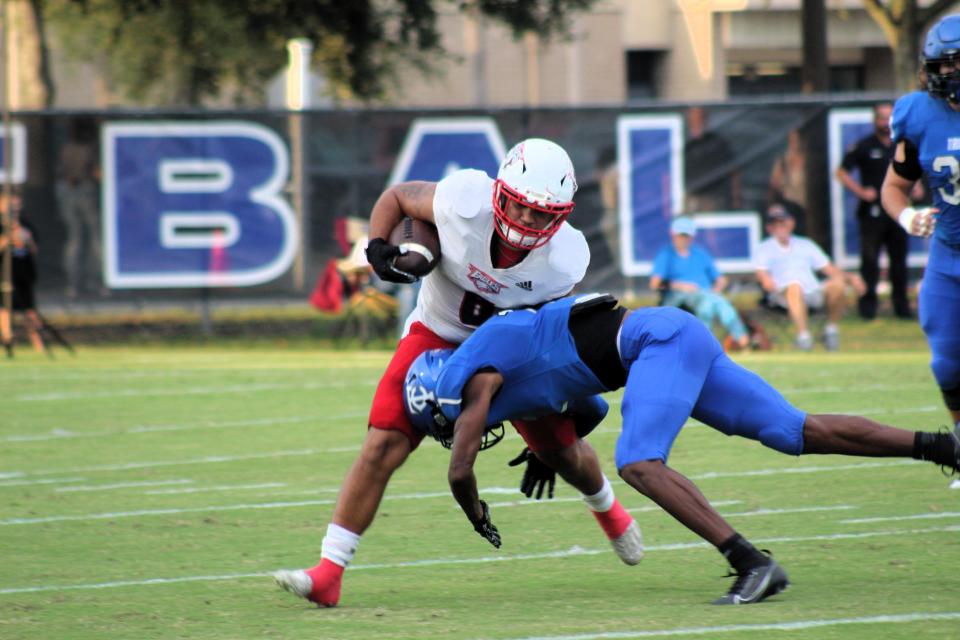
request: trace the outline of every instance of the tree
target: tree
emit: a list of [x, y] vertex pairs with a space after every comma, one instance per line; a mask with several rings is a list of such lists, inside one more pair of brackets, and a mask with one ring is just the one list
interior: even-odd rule
[[916, 0], [863, 0], [867, 12], [879, 25], [894, 54], [894, 68], [898, 93], [903, 93], [916, 89], [921, 36], [940, 16], [947, 9], [957, 4], [957, 0], [936, 0], [927, 7], [921, 8]]
[[320, 67], [338, 99], [374, 100], [388, 96], [392, 71], [403, 65], [412, 65], [428, 74], [445, 53], [437, 24], [438, 8], [445, 6], [462, 11], [476, 11], [509, 25], [516, 35], [535, 30], [544, 38], [567, 36], [571, 15], [589, 8], [595, 0], [190, 0], [47, 0], [46, 16], [75, 57], [101, 63], [113, 85], [134, 100], [156, 104], [196, 106], [209, 98], [221, 96], [225, 87], [234, 87], [237, 102], [259, 101], [264, 83], [286, 65], [286, 41], [301, 36], [314, 42], [313, 62]]

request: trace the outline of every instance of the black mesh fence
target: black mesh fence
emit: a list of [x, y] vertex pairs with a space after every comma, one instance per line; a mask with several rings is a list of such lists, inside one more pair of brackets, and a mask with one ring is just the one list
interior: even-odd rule
[[[584, 288], [622, 291], [627, 285], [617, 255], [624, 245], [617, 235], [623, 219], [617, 203], [622, 186], [618, 180], [618, 121], [625, 116], [673, 116], [680, 125], [684, 166], [682, 203], [675, 203], [669, 213], [736, 210], [760, 212], [772, 198], [789, 196], [796, 201], [796, 184], [772, 188], [771, 177], [793, 134], [800, 138], [803, 153], [799, 229], [830, 250], [835, 227], [829, 192], [832, 168], [828, 144], [828, 114], [838, 110], [866, 111], [873, 100], [816, 101], [723, 103], [693, 108], [685, 104], [610, 108], [556, 109], [507, 109], [492, 111], [318, 111], [299, 114], [283, 112], [153, 112], [15, 113], [13, 119], [23, 131], [11, 138], [25, 147], [23, 166], [12, 171], [23, 179], [24, 215], [34, 227], [39, 240], [38, 289], [47, 301], [134, 296], [148, 305], [153, 300], [196, 300], [200, 287], [159, 281], [148, 287], [110, 287], [103, 275], [107, 248], [101, 241], [112, 227], [105, 219], [105, 190], [112, 190], [119, 169], [103, 165], [117, 159], [104, 154], [104, 130], [117, 124], [209, 126], [226, 123], [252, 124], [273, 133], [291, 158], [291, 169], [302, 167], [304, 179], [298, 183], [292, 170], [280, 193], [295, 213], [302, 240], [289, 267], [267, 281], [251, 286], [209, 283], [218, 299], [272, 297], [307, 298], [330, 260], [346, 256], [345, 220], [367, 218], [374, 202], [395, 174], [412, 127], [419, 122], [490, 122], [506, 147], [526, 137], [549, 137], [565, 147], [574, 161], [580, 186], [571, 222], [585, 233], [592, 249], [592, 263]], [[87, 144], [95, 161], [89, 196], [94, 218], [77, 221], [77, 207], [67, 204], [69, 172], [81, 173], [76, 157], [71, 170], [68, 149]]]

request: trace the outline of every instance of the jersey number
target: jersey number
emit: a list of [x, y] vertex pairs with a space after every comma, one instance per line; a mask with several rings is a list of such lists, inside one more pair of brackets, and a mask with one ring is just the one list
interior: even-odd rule
[[944, 201], [952, 205], [960, 205], [960, 163], [955, 156], [939, 156], [934, 158], [932, 166], [935, 171], [939, 172], [946, 168], [950, 172], [949, 179], [950, 193], [943, 187], [938, 188], [939, 193]]
[[462, 299], [460, 307], [460, 320], [464, 325], [475, 327], [480, 325], [498, 311], [497, 307], [492, 303], [472, 292], [466, 292]]

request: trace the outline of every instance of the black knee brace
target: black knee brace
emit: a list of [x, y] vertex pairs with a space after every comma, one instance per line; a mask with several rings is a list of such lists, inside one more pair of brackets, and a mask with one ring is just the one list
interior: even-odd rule
[[948, 409], [952, 411], [960, 411], [960, 385], [952, 389], [941, 389], [945, 404]]

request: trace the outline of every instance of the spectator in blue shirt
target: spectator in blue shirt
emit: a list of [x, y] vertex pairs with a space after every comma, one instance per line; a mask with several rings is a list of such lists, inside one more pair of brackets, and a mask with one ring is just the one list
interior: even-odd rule
[[660, 305], [686, 308], [694, 313], [707, 327], [711, 329], [715, 320], [719, 321], [729, 336], [725, 343], [729, 348], [743, 349], [749, 346], [750, 338], [746, 328], [737, 311], [722, 294], [728, 280], [719, 272], [710, 253], [700, 246], [692, 245], [696, 227], [694, 220], [688, 217], [677, 217], [671, 225], [671, 244], [661, 249], [656, 256], [650, 281], [651, 290], [664, 292]]

